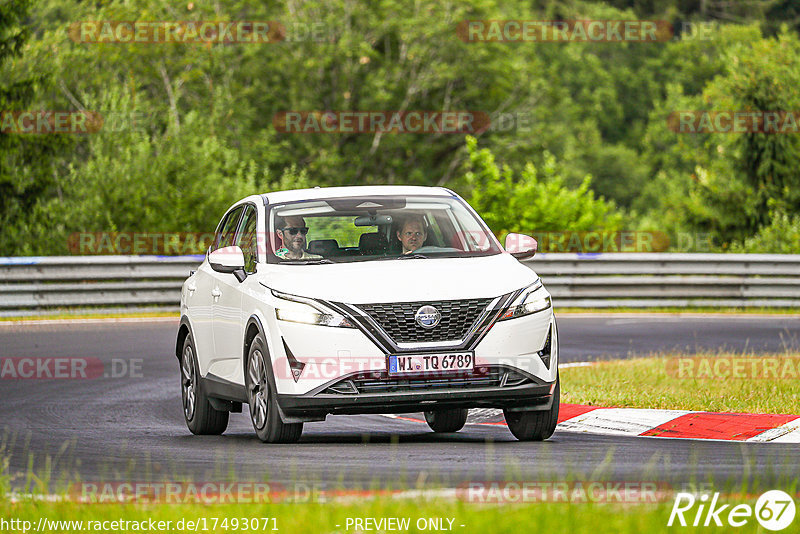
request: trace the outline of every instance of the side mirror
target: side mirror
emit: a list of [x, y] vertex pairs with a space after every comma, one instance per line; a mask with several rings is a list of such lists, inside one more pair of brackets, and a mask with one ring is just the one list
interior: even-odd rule
[[217, 272], [229, 274], [234, 274], [241, 283], [247, 276], [244, 269], [244, 256], [240, 247], [236, 246], [229, 246], [215, 250], [208, 255], [209, 264], [212, 269]]
[[523, 234], [511, 233], [505, 237], [505, 250], [510, 253], [516, 258], [520, 260], [532, 257], [534, 256], [538, 248], [538, 244], [535, 238]]

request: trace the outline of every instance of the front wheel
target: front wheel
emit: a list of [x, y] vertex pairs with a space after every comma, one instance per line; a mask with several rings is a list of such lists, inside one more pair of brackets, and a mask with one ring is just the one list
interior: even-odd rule
[[556, 378], [556, 386], [553, 395], [552, 407], [546, 411], [534, 411], [512, 412], [504, 410], [504, 415], [509, 429], [516, 438], [521, 441], [542, 441], [552, 436], [555, 430], [558, 418], [560, 399], [560, 379]]
[[456, 432], [462, 429], [466, 422], [469, 410], [467, 409], [451, 409], [447, 410], [441, 410], [424, 412], [426, 421], [431, 429], [437, 433], [443, 433]]
[[303, 423], [295, 423], [287, 424], [282, 421], [278, 410], [276, 393], [269, 379], [265, 344], [261, 335], [257, 335], [252, 342], [248, 358], [246, 381], [249, 409], [252, 423], [258, 438], [267, 443], [292, 443], [298, 441], [303, 429]]

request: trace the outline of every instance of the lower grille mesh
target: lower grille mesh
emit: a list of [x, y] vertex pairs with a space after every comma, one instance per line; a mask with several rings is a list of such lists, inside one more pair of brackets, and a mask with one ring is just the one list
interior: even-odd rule
[[330, 386], [321, 393], [325, 394], [348, 395], [362, 394], [438, 390], [451, 390], [498, 387], [512, 387], [532, 382], [529, 378], [512, 370], [499, 367], [490, 367], [484, 372], [478, 372], [468, 375], [460, 375], [447, 377], [443, 376], [410, 379], [400, 378], [389, 378], [385, 372], [373, 373], [364, 373], [344, 379]]

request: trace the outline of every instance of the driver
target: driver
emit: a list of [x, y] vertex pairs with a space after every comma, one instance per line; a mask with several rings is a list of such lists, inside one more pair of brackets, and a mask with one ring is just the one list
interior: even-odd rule
[[403, 250], [402, 254], [410, 254], [422, 247], [427, 237], [423, 216], [415, 215], [405, 219], [401, 230], [396, 232], [397, 238], [402, 244]]
[[275, 255], [284, 260], [309, 260], [322, 259], [322, 256], [308, 253], [305, 249], [306, 243], [306, 236], [309, 230], [302, 216], [290, 216], [285, 218], [277, 217], [276, 222], [276, 227], [283, 243], [283, 247], [276, 251]]

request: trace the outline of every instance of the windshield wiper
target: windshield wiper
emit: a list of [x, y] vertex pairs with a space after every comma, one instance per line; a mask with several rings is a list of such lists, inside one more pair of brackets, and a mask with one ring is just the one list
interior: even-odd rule
[[309, 260], [296, 260], [284, 261], [280, 263], [287, 264], [307, 265], [330, 264], [337, 263], [327, 258], [321, 258], [323, 259]]
[[427, 259], [429, 257], [421, 254], [402, 254], [404, 255], [399, 255], [385, 256], [377, 258], [373, 261], [403, 260], [414, 259]]

